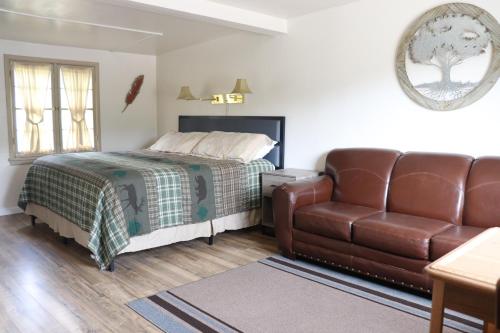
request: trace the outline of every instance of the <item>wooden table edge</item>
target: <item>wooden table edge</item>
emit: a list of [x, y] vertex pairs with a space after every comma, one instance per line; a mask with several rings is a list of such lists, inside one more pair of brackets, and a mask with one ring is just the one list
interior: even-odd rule
[[424, 269], [427, 274], [433, 279], [438, 279], [443, 280], [447, 283], [452, 283], [478, 289], [487, 292], [496, 292], [496, 283], [492, 284], [483, 281], [472, 277], [467, 277], [459, 274], [446, 271], [440, 268], [434, 267], [439, 265], [444, 261], [450, 260], [450, 258], [455, 256], [463, 250], [463, 248], [467, 247], [489, 236], [490, 233], [497, 232], [500, 230], [498, 227], [494, 227], [486, 229], [482, 232], [445, 255], [433, 262], [427, 265]]
[[442, 281], [446, 284], [452, 284], [466, 287], [471, 288], [478, 289], [485, 292], [492, 293], [496, 293], [496, 287], [482, 281], [464, 277], [451, 273], [446, 272], [430, 267], [432, 265], [429, 265], [424, 268], [428, 275], [434, 280], [438, 280]]

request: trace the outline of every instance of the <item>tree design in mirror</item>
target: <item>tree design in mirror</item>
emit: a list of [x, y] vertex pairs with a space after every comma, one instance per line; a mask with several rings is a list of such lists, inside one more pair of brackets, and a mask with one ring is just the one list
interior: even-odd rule
[[500, 29], [496, 19], [483, 10], [475, 6], [467, 4], [448, 4], [433, 9], [422, 16], [406, 34], [399, 48], [397, 63], [398, 77], [405, 92], [416, 102], [428, 108], [436, 110], [453, 110], [470, 104], [482, 97], [497, 81], [500, 71]]

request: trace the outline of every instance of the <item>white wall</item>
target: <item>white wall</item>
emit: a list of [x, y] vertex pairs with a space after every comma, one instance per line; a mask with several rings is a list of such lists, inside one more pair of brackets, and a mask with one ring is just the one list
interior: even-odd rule
[[[16, 211], [17, 200], [24, 177], [29, 166], [10, 166], [8, 160], [9, 156], [7, 126], [3, 56], [5, 54], [96, 62], [100, 64], [100, 105], [102, 151], [137, 149], [152, 141], [157, 135], [156, 57], [85, 49], [64, 47], [0, 40], [0, 166], [0, 215]], [[145, 80], [140, 94], [124, 114], [120, 114], [124, 104], [124, 99], [134, 78], [140, 74], [145, 74]]]
[[[180, 85], [190, 85], [195, 95], [207, 95], [211, 92], [230, 91], [237, 77], [246, 77], [253, 92], [245, 105], [231, 106], [230, 115], [286, 115], [286, 166], [323, 169], [326, 152], [335, 147], [386, 147], [404, 150], [456, 152], [474, 155], [500, 154], [500, 82], [483, 98], [471, 106], [457, 111], [445, 112], [430, 111], [417, 105], [406, 96], [400, 87], [395, 72], [395, 55], [400, 38], [411, 23], [428, 9], [447, 2], [431, 0], [362, 0], [343, 6], [305, 16], [291, 21], [288, 35], [273, 37], [243, 34], [231, 36], [162, 55], [158, 58], [159, 120], [159, 132], [177, 129], [177, 115], [224, 115], [224, 106], [213, 106], [208, 103], [175, 101]], [[500, 0], [469, 0], [485, 9], [500, 20]]]

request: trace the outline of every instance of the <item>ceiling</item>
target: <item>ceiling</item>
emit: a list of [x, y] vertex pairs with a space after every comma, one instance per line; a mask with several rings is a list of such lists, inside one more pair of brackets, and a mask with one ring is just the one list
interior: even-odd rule
[[342, 5], [354, 1], [352, 0], [211, 0], [211, 1], [231, 6], [233, 6], [265, 14], [282, 18], [292, 18], [308, 14], [335, 6]]
[[147, 54], [160, 54], [171, 50], [185, 47], [205, 41], [221, 37], [235, 31], [226, 27], [185, 19], [115, 5], [97, 1], [81, 0], [0, 0], [0, 8], [44, 16], [96, 23], [162, 33], [159, 37], [149, 34], [80, 24], [61, 22], [9, 13], [0, 12], [0, 39], [6, 39], [78, 47]]
[[287, 19], [349, 2], [349, 0], [35, 0], [0, 0], [0, 39], [14, 40], [124, 52], [148, 54], [159, 54], [218, 38], [241, 31], [245, 31], [269, 34], [286, 33]]

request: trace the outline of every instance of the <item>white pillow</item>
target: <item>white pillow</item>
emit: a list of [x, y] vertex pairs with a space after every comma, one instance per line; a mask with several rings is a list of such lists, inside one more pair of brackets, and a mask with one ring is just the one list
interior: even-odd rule
[[207, 157], [219, 159], [228, 159], [237, 160], [246, 163], [256, 159], [264, 157], [274, 146], [277, 143], [264, 134], [225, 132], [215, 131], [212, 132], [201, 140], [192, 151], [192, 154]]
[[205, 137], [210, 133], [206, 132], [189, 132], [185, 133], [181, 132], [167, 132], [152, 145], [149, 149], [151, 150], [167, 152], [181, 153], [186, 154], [190, 154], [194, 147]]
[[277, 141], [271, 140], [271, 143], [263, 146], [261, 150], [255, 155], [255, 159], [261, 159], [265, 157], [275, 146], [277, 143]]

